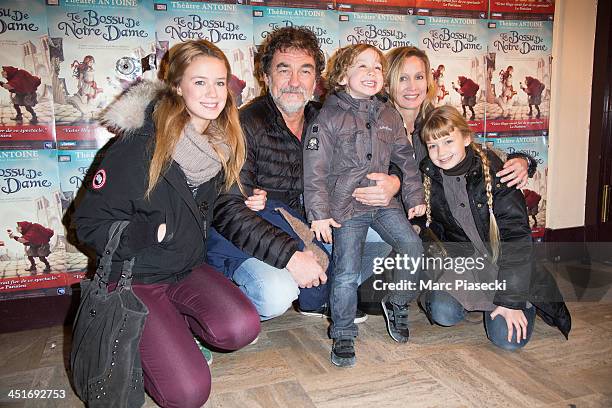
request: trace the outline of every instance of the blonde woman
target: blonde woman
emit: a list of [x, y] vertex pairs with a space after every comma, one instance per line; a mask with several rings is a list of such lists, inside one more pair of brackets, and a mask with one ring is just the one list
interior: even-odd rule
[[79, 239], [95, 248], [98, 256], [102, 255], [110, 225], [117, 220], [130, 220], [114, 259], [111, 281], [117, 281], [121, 261], [135, 257], [132, 288], [149, 310], [140, 344], [145, 389], [161, 407], [201, 407], [210, 394], [211, 378], [207, 362], [193, 339], [192, 331], [208, 344], [224, 350], [234, 350], [249, 344], [258, 334], [260, 327], [258, 313], [245, 295], [220, 273], [205, 264], [206, 241], [213, 214], [212, 209], [219, 193], [239, 182], [239, 173], [245, 157], [245, 143], [238, 120], [237, 110], [227, 90], [231, 74], [229, 63], [222, 51], [210, 42], [202, 40], [181, 43], [171, 48], [165, 58], [159, 82], [139, 84], [120, 97], [105, 113], [103, 123], [119, 133], [116, 141], [109, 147], [77, 207], [74, 219]]
[[[417, 161], [419, 162], [428, 155], [420, 138], [421, 129], [426, 116], [434, 108], [436, 97], [436, 85], [429, 60], [425, 52], [415, 47], [408, 46], [394, 48], [386, 54], [388, 69], [385, 76], [390, 99], [396, 109], [400, 112], [406, 129], [413, 144]], [[527, 184], [528, 176], [532, 176], [536, 169], [537, 163], [530, 157], [522, 153], [514, 153], [507, 156], [503, 166], [495, 176], [501, 177], [501, 182], [517, 188], [522, 188]], [[357, 197], [357, 199], [365, 199], [365, 197]]]
[[[531, 286], [535, 265], [532, 254], [532, 242], [525, 201], [521, 191], [502, 184], [495, 174], [503, 167], [500, 159], [489, 151], [483, 151], [473, 141], [472, 134], [464, 117], [453, 107], [447, 105], [433, 110], [424, 122], [421, 136], [429, 155], [421, 164], [424, 181], [427, 223], [438, 233], [443, 241], [451, 243], [449, 255], [462, 260], [439, 279], [440, 287], [425, 294], [425, 309], [431, 321], [443, 326], [453, 326], [464, 319], [468, 311], [483, 311], [486, 334], [493, 344], [507, 350], [522, 348], [529, 340], [533, 331], [536, 310], [548, 322], [553, 322], [566, 336], [569, 332], [570, 315], [562, 300], [551, 306], [552, 297], [542, 296], [534, 297], [545, 302], [535, 302]], [[556, 286], [550, 280], [545, 289], [552, 293]], [[482, 286], [497, 282], [497, 286]], [[474, 259], [468, 265], [466, 258]]]

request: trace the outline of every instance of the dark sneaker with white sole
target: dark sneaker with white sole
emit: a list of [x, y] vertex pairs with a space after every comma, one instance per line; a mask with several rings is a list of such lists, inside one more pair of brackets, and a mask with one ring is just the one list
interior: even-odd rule
[[[303, 315], [308, 316], [326, 318], [331, 319], [331, 309], [326, 305], [319, 309], [310, 311], [308, 310], [303, 310], [298, 307], [298, 312]], [[356, 324], [364, 322], [368, 319], [368, 315], [357, 308], [354, 321], [355, 325]]]
[[351, 367], [355, 366], [356, 362], [354, 343], [354, 339], [351, 338], [347, 339], [333, 339], [333, 344], [331, 354], [331, 362], [335, 365], [339, 367]]
[[387, 297], [384, 297], [381, 302], [387, 327], [388, 332], [392, 339], [400, 343], [406, 343], [409, 338], [409, 324], [408, 319], [409, 305], [397, 305], [389, 301]]

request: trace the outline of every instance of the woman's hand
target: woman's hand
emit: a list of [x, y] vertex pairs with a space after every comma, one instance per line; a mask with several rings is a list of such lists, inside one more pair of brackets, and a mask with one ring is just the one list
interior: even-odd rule
[[497, 306], [490, 315], [491, 319], [493, 319], [498, 315], [503, 316], [506, 322], [508, 330], [508, 334], [507, 341], [511, 342], [513, 334], [514, 328], [516, 328], [517, 334], [516, 339], [517, 343], [520, 343], [521, 339], [526, 340], [527, 338], [527, 330], [528, 322], [526, 316], [522, 310], [511, 309], [500, 306]]
[[517, 189], [521, 189], [527, 184], [528, 178], [528, 172], [529, 164], [526, 159], [517, 157], [506, 161], [503, 166], [503, 169], [496, 174], [497, 177], [502, 177], [499, 182], [506, 183], [508, 187], [516, 186]]
[[253, 211], [259, 211], [264, 209], [266, 204], [267, 198], [267, 193], [265, 190], [254, 188], [253, 191], [253, 195], [248, 197], [245, 201], [246, 206]]
[[355, 189], [352, 195], [358, 202], [371, 206], [387, 206], [393, 197], [397, 194], [401, 187], [399, 178], [394, 175], [390, 175], [382, 173], [371, 173], [367, 175], [367, 179], [376, 181], [376, 186], [363, 187]]
[[332, 243], [332, 232], [331, 227], [339, 228], [342, 225], [338, 223], [332, 218], [327, 219], [312, 221], [311, 225], [311, 229], [315, 234], [317, 240], [321, 241], [321, 240], [327, 243]]
[[408, 218], [409, 220], [415, 217], [419, 217], [425, 214], [426, 209], [426, 205], [425, 204], [421, 204], [409, 209], [408, 212]]

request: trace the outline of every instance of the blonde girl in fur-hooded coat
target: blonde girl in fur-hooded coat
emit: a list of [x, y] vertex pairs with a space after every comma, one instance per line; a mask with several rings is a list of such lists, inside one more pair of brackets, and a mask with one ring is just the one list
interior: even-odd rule
[[238, 121], [237, 109], [227, 91], [231, 73], [228, 61], [220, 49], [209, 42], [201, 40], [176, 44], [166, 55], [158, 83], [143, 82], [130, 89], [106, 110], [102, 122], [118, 135], [95, 170], [74, 215], [78, 238], [84, 243], [93, 247], [100, 258], [105, 246], [109, 228], [114, 221], [127, 220], [131, 222], [124, 232], [114, 259], [111, 281], [117, 280], [122, 261], [135, 258], [132, 289], [149, 310], [140, 344], [145, 389], [160, 406], [201, 407], [210, 394], [211, 380], [208, 364], [194, 341], [193, 332], [206, 344], [225, 350], [234, 350], [250, 343], [258, 334], [260, 327], [257, 311], [241, 291], [223, 276], [205, 263], [207, 233], [213, 217], [212, 209], [219, 193], [239, 182], [239, 173], [245, 157], [245, 143]]

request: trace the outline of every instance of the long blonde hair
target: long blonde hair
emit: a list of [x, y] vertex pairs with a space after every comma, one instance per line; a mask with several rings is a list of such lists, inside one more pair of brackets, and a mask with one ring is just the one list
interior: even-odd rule
[[[464, 138], [467, 138], [472, 141], [468, 147], [473, 149], [479, 156], [481, 160], [487, 200], [487, 204], [489, 211], [489, 241], [491, 246], [492, 256], [492, 262], [496, 263], [499, 257], [500, 251], [500, 237], [499, 230], [493, 210], [493, 178], [491, 175], [490, 164], [485, 152], [477, 144], [473, 142], [473, 136], [468, 124], [463, 116], [453, 107], [449, 105], [445, 105], [432, 110], [425, 120], [421, 135], [422, 140], [425, 144], [429, 141], [439, 139], [448, 135], [455, 130], [458, 130]], [[426, 212], [427, 226], [432, 222], [430, 201], [431, 195], [431, 179], [426, 175], [423, 182], [426, 205]]]
[[[171, 162], [174, 150], [184, 128], [190, 119], [184, 100], [176, 91], [188, 66], [197, 58], [203, 56], [216, 58], [224, 62], [227, 72], [227, 83], [229, 84], [231, 73], [229, 62], [223, 52], [211, 42], [204, 40], [195, 40], [176, 44], [167, 52], [162, 61], [158, 76], [165, 84], [165, 88], [160, 94], [160, 99], [154, 108], [153, 117], [156, 131], [155, 138], [155, 147], [149, 169], [149, 178], [145, 197], [149, 197], [157, 184], [162, 174], [168, 167]], [[225, 137], [225, 141], [229, 147], [229, 157], [225, 157], [219, 149], [214, 148], [221, 160], [225, 177], [225, 190], [227, 190], [236, 182], [242, 192], [239, 175], [245, 160], [246, 150], [244, 137], [239, 122], [238, 110], [229, 91], [224, 108], [218, 117], [212, 121], [209, 126], [215, 126]]]
[[394, 91], [399, 85], [401, 74], [401, 69], [405, 59], [413, 56], [419, 58], [423, 63], [425, 67], [425, 73], [427, 85], [427, 90], [426, 97], [421, 106], [419, 112], [423, 117], [434, 107], [433, 103], [436, 93], [436, 87], [431, 70], [431, 65], [426, 53], [420, 49], [413, 46], [405, 46], [403, 47], [397, 47], [391, 50], [385, 55], [388, 65], [388, 69], [385, 75], [385, 81], [388, 86], [388, 93], [391, 100], [395, 105], [396, 100]]

